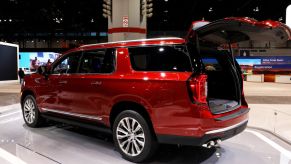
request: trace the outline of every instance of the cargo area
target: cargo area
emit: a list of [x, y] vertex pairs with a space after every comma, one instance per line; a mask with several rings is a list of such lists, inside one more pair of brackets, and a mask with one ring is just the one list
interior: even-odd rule
[[208, 77], [207, 83], [208, 101], [209, 106], [213, 114], [218, 114], [227, 112], [236, 109], [240, 104], [241, 94], [240, 87], [240, 77], [235, 64], [232, 60], [228, 51], [221, 51], [210, 49], [204, 49], [200, 51], [203, 64], [204, 70]]

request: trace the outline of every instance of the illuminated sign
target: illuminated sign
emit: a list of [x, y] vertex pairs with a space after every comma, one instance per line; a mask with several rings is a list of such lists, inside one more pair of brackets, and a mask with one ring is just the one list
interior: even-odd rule
[[261, 65], [259, 64], [266, 65], [278, 65], [287, 64], [291, 64], [291, 56], [273, 56], [269, 57], [261, 56], [253, 56], [249, 57], [236, 57], [237, 60], [240, 65]]
[[285, 69], [290, 70], [291, 69], [291, 65], [287, 64], [282, 64], [284, 65], [254, 65], [253, 68], [256, 69], [262, 69], [266, 70], [273, 69], [282, 69], [287, 70]]

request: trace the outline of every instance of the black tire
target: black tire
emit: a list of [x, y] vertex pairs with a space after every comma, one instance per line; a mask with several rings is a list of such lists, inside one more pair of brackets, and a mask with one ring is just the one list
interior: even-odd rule
[[[148, 161], [155, 153], [158, 147], [158, 143], [157, 142], [153, 131], [149, 124], [147, 122], [142, 115], [137, 112], [131, 110], [128, 110], [121, 112], [116, 118], [113, 125], [113, 139], [116, 147], [118, 151], [122, 156], [125, 159], [132, 162], [138, 163]], [[131, 127], [134, 121], [136, 126], [133, 125], [133, 131], [131, 131], [131, 134], [123, 139], [118, 139], [117, 135], [121, 136], [121, 134], [126, 134], [119, 131], [121, 127], [121, 129], [125, 130], [125, 132], [129, 132], [130, 130], [125, 129], [121, 122], [126, 123], [126, 120], [130, 120], [129, 121]], [[129, 144], [129, 149], [132, 149], [127, 153], [126, 154], [126, 150], [124, 150]], [[122, 149], [122, 143], [127, 140], [127, 144], [124, 144]], [[143, 133], [144, 139], [141, 139], [143, 138], [138, 136], [142, 136], [142, 131]], [[143, 140], [144, 141], [144, 145], [140, 144]], [[141, 129], [135, 132], [137, 133], [133, 132], [134, 130]], [[137, 148], [141, 149], [139, 153]], [[138, 128], [139, 124], [141, 128]], [[128, 127], [127, 125], [124, 126]], [[131, 152], [132, 154], [129, 153]]]
[[[35, 98], [31, 95], [27, 95], [24, 99], [22, 103], [22, 111], [24, 120], [27, 126], [34, 128], [40, 127], [45, 125], [46, 121], [41, 115], [37, 106]], [[34, 117], [27, 117], [25, 116], [30, 116], [30, 114], [33, 114], [34, 112]]]

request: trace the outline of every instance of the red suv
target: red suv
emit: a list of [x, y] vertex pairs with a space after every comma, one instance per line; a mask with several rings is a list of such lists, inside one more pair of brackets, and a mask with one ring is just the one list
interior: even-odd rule
[[246, 41], [254, 39], [281, 41], [289, 37], [285, 26], [277, 22], [259, 22], [245, 18], [227, 18], [214, 22], [194, 22], [186, 40], [179, 38], [166, 38], [128, 41], [81, 46], [64, 54], [49, 67], [40, 67], [37, 73], [25, 77], [25, 82], [23, 83], [21, 101], [24, 119], [28, 127], [38, 127], [44, 124], [49, 119], [107, 132], [112, 133], [115, 145], [124, 158], [133, 162], [141, 162], [150, 158], [155, 152], [159, 143], [165, 143], [200, 146], [209, 143], [214, 143], [218, 140], [225, 140], [243, 131], [247, 127], [249, 109], [244, 97], [242, 75], [241, 71], [231, 52], [231, 43]]

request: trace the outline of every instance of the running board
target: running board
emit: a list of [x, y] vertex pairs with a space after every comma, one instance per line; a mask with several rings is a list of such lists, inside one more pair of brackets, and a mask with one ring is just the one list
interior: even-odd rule
[[54, 121], [63, 123], [76, 126], [92, 130], [98, 131], [103, 133], [112, 134], [112, 132], [110, 128], [105, 126], [104, 124], [103, 126], [101, 125], [86, 123], [84, 123], [79, 120], [75, 120], [62, 118], [56, 117], [50, 115], [44, 114], [42, 114], [42, 118], [43, 117], [47, 119], [52, 120]]

